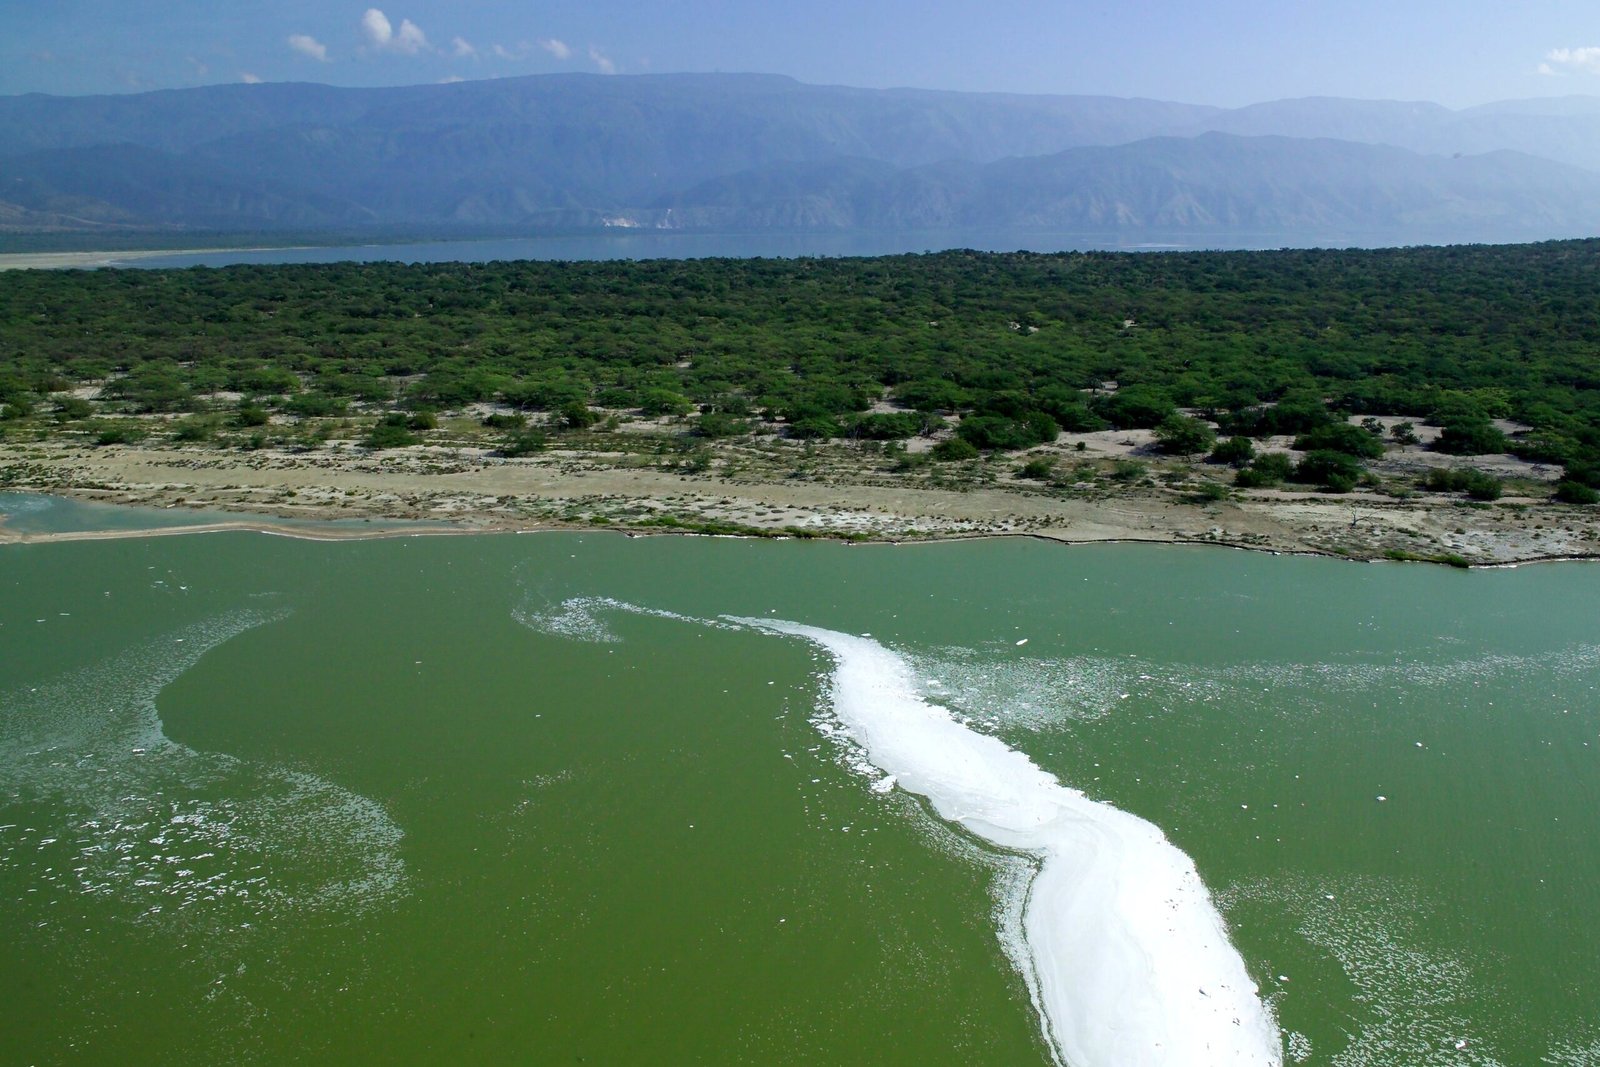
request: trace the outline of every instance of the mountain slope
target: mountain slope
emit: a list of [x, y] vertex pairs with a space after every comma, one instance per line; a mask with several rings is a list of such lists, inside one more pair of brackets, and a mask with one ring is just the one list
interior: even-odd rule
[[1002, 227], [1024, 229], [1302, 232], [1436, 230], [1442, 239], [1476, 239], [1501, 230], [1524, 238], [1585, 235], [1600, 229], [1588, 173], [1552, 160], [1600, 167], [1600, 100], [1522, 101], [1454, 111], [1432, 104], [1322, 99], [1280, 101], [1231, 110], [1156, 101], [813, 86], [768, 75], [548, 76], [366, 90], [291, 84], [222, 86], [115, 97], [8, 97], [0, 105], [0, 230], [95, 228], [534, 230], [624, 222], [677, 227], [816, 229]]
[[1075, 149], [1049, 156], [1008, 160], [986, 165], [947, 164], [889, 172], [852, 163], [801, 170], [761, 171], [720, 179], [655, 204], [659, 218], [687, 226], [742, 228], [786, 224], [803, 228], [860, 228], [1050, 230], [1087, 233], [1144, 229], [1166, 233], [1285, 233], [1460, 232], [1464, 239], [1485, 240], [1593, 229], [1600, 220], [1600, 174], [1508, 152], [1468, 157], [1426, 156], [1395, 148], [1336, 141], [1206, 134], [1196, 138], [1158, 138], [1120, 146]]

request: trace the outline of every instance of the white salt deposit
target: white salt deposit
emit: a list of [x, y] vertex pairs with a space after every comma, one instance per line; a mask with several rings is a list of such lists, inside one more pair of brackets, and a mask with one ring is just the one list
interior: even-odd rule
[[732, 619], [739, 624], [809, 640], [825, 649], [836, 662], [831, 685], [832, 710], [842, 732], [859, 745], [880, 776], [892, 776], [897, 786], [926, 798], [940, 817], [999, 847], [1035, 856], [1035, 873], [1012, 888], [1021, 898], [1022, 922], [1001, 937], [1021, 938], [1022, 945], [1006, 945], [1009, 956], [1023, 964], [1047, 1039], [1060, 1061], [1073, 1067], [1158, 1067], [1282, 1065], [1282, 1044], [1275, 1021], [1262, 1002], [1193, 863], [1152, 824], [1071, 790], [994, 737], [975, 732], [918, 695], [915, 676], [907, 662], [877, 641], [776, 619]]

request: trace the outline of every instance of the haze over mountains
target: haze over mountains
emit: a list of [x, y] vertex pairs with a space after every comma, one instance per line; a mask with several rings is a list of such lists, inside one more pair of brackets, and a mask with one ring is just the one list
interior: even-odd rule
[[1313, 98], [1226, 109], [1147, 100], [826, 87], [763, 75], [546, 76], [398, 88], [347, 89], [307, 84], [233, 85], [108, 97], [0, 97], [0, 231], [186, 230], [369, 233], [521, 233], [621, 226], [721, 230], [991, 230], [1112, 235], [1126, 240], [1177, 235], [1221, 245], [1242, 233], [1278, 235], [1284, 243], [1388, 243], [1526, 240], [1600, 233], [1600, 98], [1578, 97], [1507, 102], [1458, 111], [1431, 104]]

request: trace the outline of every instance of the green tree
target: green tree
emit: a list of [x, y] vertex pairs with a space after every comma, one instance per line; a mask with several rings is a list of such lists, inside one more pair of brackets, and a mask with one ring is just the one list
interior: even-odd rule
[[407, 427], [408, 416], [402, 412], [394, 412], [387, 415], [373, 426], [364, 441], [366, 447], [373, 450], [379, 450], [409, 446], [417, 443], [417, 439]]
[[1097, 398], [1094, 409], [1116, 429], [1154, 428], [1171, 415], [1176, 413], [1176, 406], [1166, 391], [1147, 385], [1132, 385], [1119, 390], [1110, 396]]
[[1455, 455], [1479, 455], [1505, 452], [1508, 448], [1507, 437], [1486, 419], [1452, 422], [1445, 424], [1439, 437], [1432, 446], [1435, 451]]
[[1209, 457], [1211, 461], [1230, 465], [1236, 468], [1242, 468], [1248, 465], [1255, 456], [1254, 443], [1246, 436], [1233, 436], [1216, 444]]
[[1320, 450], [1307, 453], [1295, 467], [1292, 480], [1300, 483], [1313, 484], [1326, 491], [1338, 493], [1348, 492], [1354, 489], [1362, 472], [1362, 466], [1357, 458], [1345, 452], [1329, 450]]
[[1216, 433], [1209, 424], [1197, 418], [1174, 412], [1163, 420], [1154, 430], [1154, 437], [1161, 451], [1174, 455], [1189, 456], [1209, 451], [1216, 443]]
[[1379, 458], [1385, 453], [1381, 439], [1361, 427], [1344, 422], [1332, 422], [1316, 427], [1297, 437], [1293, 446], [1299, 451], [1334, 451], [1361, 458]]
[[574, 398], [562, 403], [557, 413], [557, 423], [566, 429], [579, 430], [588, 429], [600, 418], [583, 400]]
[[979, 449], [970, 442], [961, 437], [952, 437], [936, 444], [931, 451], [931, 455], [935, 460], [947, 462], [968, 460], [976, 458], [980, 455]]

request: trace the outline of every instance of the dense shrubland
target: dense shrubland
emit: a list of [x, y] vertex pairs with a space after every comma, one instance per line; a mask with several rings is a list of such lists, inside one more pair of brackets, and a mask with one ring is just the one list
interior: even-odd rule
[[[1600, 487], [1600, 240], [1523, 245], [1356, 251], [1015, 254], [950, 253], [865, 259], [727, 260], [555, 263], [281, 265], [179, 270], [15, 271], [0, 275], [0, 430], [118, 440], [142, 432], [115, 417], [170, 412], [164, 432], [175, 441], [207, 441], [218, 431], [311, 435], [334, 420], [358, 420], [371, 448], [428, 439], [434, 414], [493, 404], [508, 450], [534, 447], [527, 414], [542, 434], [585, 430], [609, 413], [673, 420], [685, 434], [714, 439], [758, 432], [896, 442], [959, 421], [949, 453], [1030, 448], [1064, 430], [1151, 428], [1167, 452], [1202, 454], [1225, 438], [1217, 459], [1241, 467], [1244, 484], [1268, 484], [1286, 477], [1342, 488], [1385, 446], [1375, 418], [1358, 427], [1349, 418], [1383, 414], [1442, 428], [1434, 448], [1462, 456], [1505, 451], [1564, 466], [1571, 486]], [[1244, 442], [1291, 434], [1306, 458], [1283, 472]], [[72, 391], [89, 383], [102, 386], [92, 403]], [[1532, 428], [1507, 439], [1500, 418]]]

